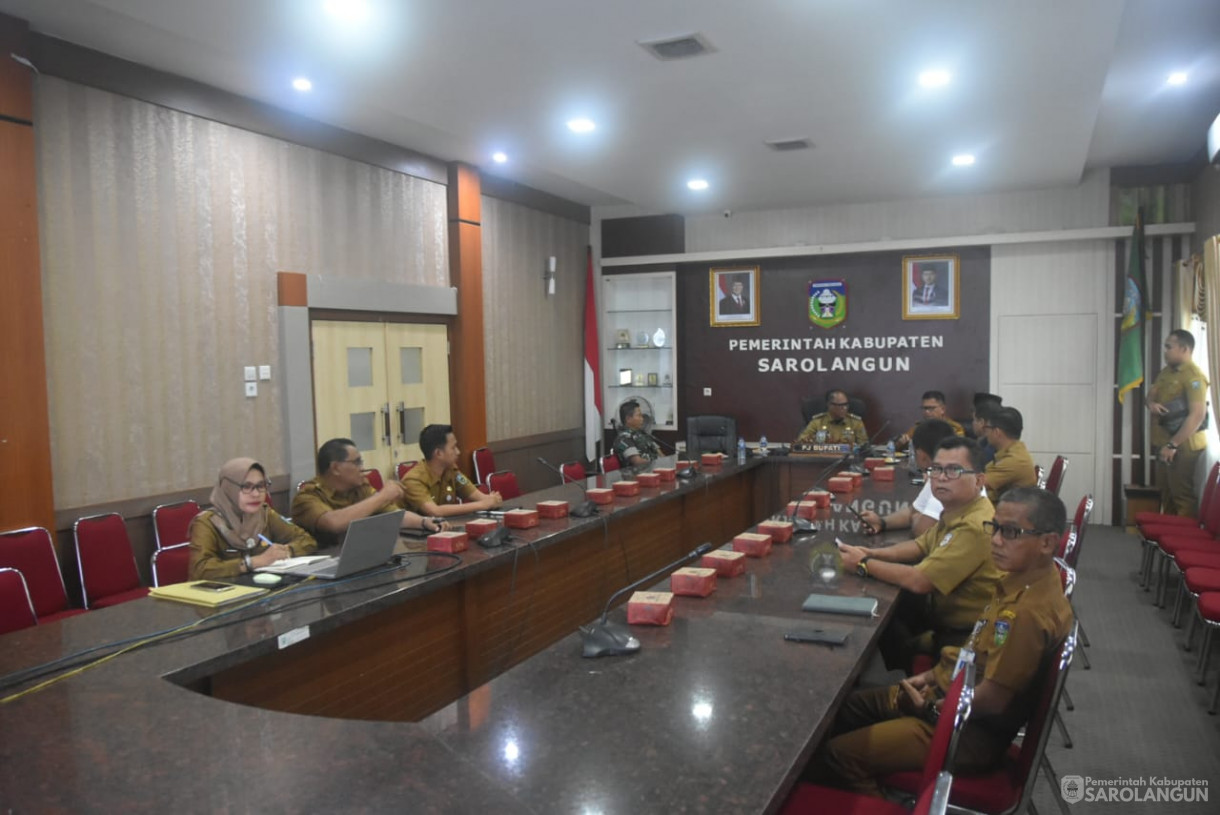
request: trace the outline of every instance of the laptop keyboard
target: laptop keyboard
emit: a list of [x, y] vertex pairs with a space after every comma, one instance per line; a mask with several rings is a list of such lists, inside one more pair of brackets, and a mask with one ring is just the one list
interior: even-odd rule
[[329, 557], [324, 560], [320, 560], [299, 569], [294, 570], [294, 574], [307, 576], [329, 571], [334, 571], [337, 567], [338, 561], [338, 557]]

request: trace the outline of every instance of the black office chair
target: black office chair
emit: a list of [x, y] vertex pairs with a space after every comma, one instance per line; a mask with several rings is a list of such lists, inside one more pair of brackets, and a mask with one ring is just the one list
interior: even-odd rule
[[686, 421], [686, 437], [687, 453], [690, 458], [697, 458], [700, 454], [719, 452], [735, 456], [737, 439], [737, 431], [735, 419], [727, 416], [713, 415], [689, 416]]

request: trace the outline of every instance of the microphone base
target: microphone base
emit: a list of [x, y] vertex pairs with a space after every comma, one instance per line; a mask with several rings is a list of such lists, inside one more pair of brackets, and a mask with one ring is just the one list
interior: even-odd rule
[[687, 468], [677, 471], [676, 477], [682, 479], [694, 479], [697, 475], [697, 471], [693, 468]]
[[594, 658], [606, 656], [617, 656], [634, 654], [640, 650], [640, 642], [623, 626], [608, 622], [597, 621], [586, 628], [580, 628], [583, 643], [581, 655], [585, 658]]
[[581, 518], [586, 518], [596, 516], [599, 512], [596, 504], [590, 500], [586, 500], [574, 508], [570, 510], [569, 514], [574, 517]]
[[797, 533], [807, 533], [812, 532], [816, 533], [818, 529], [817, 525], [811, 521], [805, 518], [793, 518], [794, 531]]

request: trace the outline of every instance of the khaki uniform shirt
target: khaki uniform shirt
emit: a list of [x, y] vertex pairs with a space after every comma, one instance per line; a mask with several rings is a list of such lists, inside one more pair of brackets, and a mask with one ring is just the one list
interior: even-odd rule
[[997, 502], [1004, 491], [1011, 487], [1032, 487], [1037, 485], [1037, 477], [1033, 460], [1024, 442], [1017, 440], [1004, 450], [996, 452], [994, 460], [985, 467], [985, 479], [988, 496], [993, 503]]
[[[995, 594], [978, 619], [968, 645], [975, 653], [976, 681], [989, 680], [1015, 693], [1012, 703], [1003, 713], [989, 715], [972, 714], [970, 721], [996, 734], [1007, 743], [1026, 722], [1036, 706], [1044, 672], [1055, 658], [1071, 627], [1073, 612], [1063, 593], [1061, 579], [1057, 569], [1051, 565], [1040, 574], [1006, 575], [996, 587]], [[936, 682], [943, 692], [948, 689], [959, 652], [959, 648], [944, 648], [935, 671]]]
[[[965, 431], [963, 426], [950, 418], [946, 417], [939, 420], [949, 424], [957, 436], [965, 436]], [[904, 435], [909, 439], [912, 438], [917, 428], [923, 422], [917, 422], [908, 429]]]
[[426, 463], [422, 462], [410, 470], [401, 481], [405, 491], [405, 502], [408, 509], [423, 513], [423, 504], [429, 501], [441, 506], [459, 503], [459, 499], [467, 501], [475, 497], [479, 490], [465, 475], [455, 468], [447, 468], [439, 478], [434, 477]]
[[816, 435], [818, 431], [824, 428], [827, 432], [826, 444], [864, 444], [868, 442], [868, 435], [861, 418], [854, 414], [848, 413], [843, 420], [834, 420], [828, 411], [814, 416], [797, 438], [797, 442], [816, 442]]
[[931, 598], [932, 619], [936, 629], [967, 629], [977, 620], [981, 611], [992, 596], [995, 585], [1003, 575], [994, 565], [990, 552], [990, 536], [981, 524], [994, 518], [994, 506], [981, 494], [960, 510], [943, 512], [938, 523], [915, 540], [925, 557], [914, 566], [931, 581], [935, 589]]
[[[189, 527], [190, 561], [189, 572], [191, 579], [233, 578], [242, 573], [243, 556], [248, 555], [259, 555], [269, 548], [266, 542], [258, 540], [252, 548], [244, 550], [234, 549], [213, 523], [214, 511], [208, 509], [196, 515]], [[308, 554], [318, 549], [315, 539], [305, 530], [287, 521], [274, 510], [266, 507], [267, 524], [262, 534], [272, 542], [287, 545], [293, 557]]]
[[[327, 512], [344, 509], [376, 494], [377, 490], [366, 480], [360, 487], [344, 492], [335, 492], [326, 487], [318, 476], [302, 484], [291, 506], [291, 514], [294, 522], [311, 533], [324, 549], [341, 544], [343, 534], [333, 534], [318, 528], [318, 521]], [[378, 509], [373, 515], [405, 508], [399, 501]]]
[[[1208, 386], [1208, 381], [1203, 371], [1194, 362], [1185, 362], [1176, 369], [1165, 367], [1159, 372], [1149, 396], [1150, 400], [1166, 405], [1176, 400], [1184, 399], [1188, 407], [1201, 402], [1206, 402]], [[1150, 433], [1151, 445], [1158, 447], [1168, 443], [1172, 435], [1162, 426], [1157, 417], [1153, 416]], [[1193, 452], [1206, 449], [1206, 431], [1200, 430], [1193, 434], [1181, 445], [1182, 449]]]

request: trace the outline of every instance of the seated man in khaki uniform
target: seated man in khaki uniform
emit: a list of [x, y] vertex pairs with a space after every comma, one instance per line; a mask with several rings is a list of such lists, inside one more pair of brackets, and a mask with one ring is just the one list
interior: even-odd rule
[[452, 426], [433, 424], [427, 426], [421, 431], [419, 443], [424, 460], [405, 475], [402, 482], [407, 507], [429, 516], [444, 516], [466, 514], [481, 510], [494, 509], [502, 504], [500, 492], [483, 493], [456, 467], [461, 453]]
[[1206, 433], [1208, 380], [1201, 369], [1193, 362], [1194, 337], [1190, 332], [1179, 329], [1171, 332], [1164, 344], [1166, 367], [1161, 369], [1148, 396], [1147, 406], [1152, 414], [1151, 443], [1157, 451], [1156, 482], [1162, 493], [1162, 504], [1165, 512], [1186, 516], [1196, 516], [1198, 509], [1194, 485], [1196, 462], [1207, 445]]
[[948, 423], [952, 428], [955, 435], [965, 436], [965, 430], [963, 426], [947, 416], [946, 411], [946, 398], [943, 392], [932, 390], [924, 392], [921, 398], [921, 419], [895, 440], [896, 447], [900, 449], [905, 448], [911, 441], [916, 429], [925, 422], [932, 420], [938, 420]]
[[976, 664], [972, 711], [960, 736], [954, 771], [981, 772], [997, 766], [1020, 728], [1035, 710], [1047, 670], [1069, 632], [1073, 614], [1063, 593], [1053, 554], [1066, 526], [1066, 510], [1060, 499], [1048, 492], [1034, 488], [1015, 488], [1004, 494], [988, 527], [992, 554], [997, 566], [1005, 572], [963, 648], [944, 648], [938, 666], [893, 686], [854, 691], [839, 712], [832, 733], [813, 769], [820, 781], [840, 785], [857, 792], [879, 795], [878, 779], [892, 772], [921, 770], [940, 711], [939, 706], [953, 678], [960, 657]]
[[[322, 548], [339, 545], [351, 521], [403, 508], [403, 487], [398, 481], [388, 480], [380, 491], [373, 488], [363, 473], [363, 460], [354, 442], [344, 437], [327, 441], [318, 451], [316, 465], [318, 476], [302, 484], [291, 505], [292, 521], [313, 535]], [[431, 519], [424, 518], [414, 512], [406, 511], [401, 528], [440, 531], [443, 525]]]
[[1032, 487], [1037, 485], [1037, 476], [1033, 460], [1025, 444], [1020, 440], [1023, 429], [1023, 417], [1017, 409], [1010, 407], [1001, 407], [987, 419], [984, 427], [989, 443], [996, 451], [994, 459], [985, 468], [984, 473], [988, 496], [994, 505], [1005, 490], [1014, 487]]
[[[807, 443], [846, 444], [860, 445], [868, 442], [868, 436], [861, 417], [848, 413], [849, 401], [847, 394], [840, 390], [833, 390], [827, 393], [826, 401], [827, 411], [814, 416], [797, 438], [797, 442]], [[818, 435], [820, 431], [825, 431], [825, 439], [819, 439]]]
[[964, 643], [979, 613], [989, 599], [1000, 574], [993, 563], [984, 523], [992, 519], [995, 509], [981, 492], [982, 482], [977, 446], [969, 439], [953, 436], [940, 441], [927, 472], [934, 497], [943, 505], [939, 521], [917, 538], [873, 550], [845, 545], [840, 546], [844, 567], [907, 590], [881, 642], [881, 651], [888, 669], [908, 669], [915, 653], [937, 654], [942, 647]]

